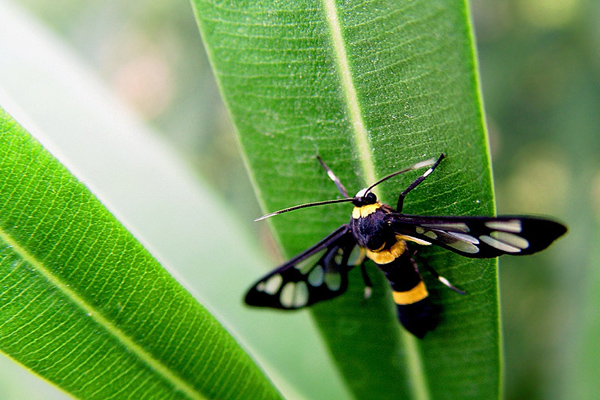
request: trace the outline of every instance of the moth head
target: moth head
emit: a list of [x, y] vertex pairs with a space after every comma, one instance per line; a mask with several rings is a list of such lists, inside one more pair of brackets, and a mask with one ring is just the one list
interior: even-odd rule
[[366, 205], [375, 204], [377, 201], [377, 196], [367, 188], [361, 190], [356, 194], [352, 200], [353, 205], [357, 207], [361, 207]]

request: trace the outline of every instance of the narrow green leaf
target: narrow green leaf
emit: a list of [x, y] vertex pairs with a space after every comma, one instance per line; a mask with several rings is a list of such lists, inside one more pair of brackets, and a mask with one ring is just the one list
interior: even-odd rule
[[[460, 0], [358, 2], [329, 0], [274, 2], [262, 0], [226, 2], [194, 0], [197, 19], [228, 108], [238, 131], [248, 165], [260, 199], [267, 212], [305, 202], [336, 198], [337, 192], [314, 158], [319, 153], [352, 193], [388, 173], [444, 152], [449, 156], [434, 174], [408, 198], [404, 212], [432, 215], [491, 215], [494, 211], [489, 161], [477, 81], [472, 37], [467, 6]], [[403, 332], [395, 319], [389, 291], [378, 273], [374, 299], [363, 302], [360, 276], [354, 270], [349, 294], [312, 309], [341, 373], [357, 398], [383, 398], [392, 395], [415, 398], [498, 398], [500, 383], [500, 350], [496, 262], [467, 260], [440, 249], [424, 249], [419, 252], [434, 268], [468, 293], [462, 297], [424, 276], [435, 303], [443, 308], [443, 320], [437, 329], [420, 342]], [[270, 224], [288, 256], [303, 250], [349, 219], [349, 206], [339, 205], [302, 210], [271, 219]], [[381, 185], [381, 199], [393, 205], [399, 193], [416, 175], [408, 175]]]
[[112, 397], [157, 398], [278, 398], [270, 384], [249, 358], [208, 312], [193, 299], [68, 171], [63, 167], [2, 110], [0, 114], [0, 328], [0, 350], [77, 397], [103, 399]]
[[[92, 190], [145, 246], [159, 257], [163, 266], [172, 271], [215, 317], [222, 321], [243, 347], [253, 349], [268, 361], [262, 365], [286, 398], [346, 398], [346, 390], [327, 359], [325, 346], [309, 313], [290, 314], [251, 312], [240, 301], [245, 288], [270, 266], [269, 259], [258, 251], [255, 240], [244, 227], [252, 221], [240, 221], [237, 209], [233, 209], [213, 192], [170, 148], [105, 90], [101, 83], [48, 31], [17, 10], [5, 7], [0, 15], [0, 84], [3, 93], [1, 97], [10, 112], [32, 130], [34, 135], [64, 164], [77, 173], [77, 178]], [[0, 376], [2, 391], [8, 390], [5, 380], [15, 380], [4, 373]], [[299, 345], [291, 350], [289, 344], [290, 336]], [[268, 328], [274, 324], [285, 327], [276, 331]], [[321, 382], [301, 387], [302, 382]]]

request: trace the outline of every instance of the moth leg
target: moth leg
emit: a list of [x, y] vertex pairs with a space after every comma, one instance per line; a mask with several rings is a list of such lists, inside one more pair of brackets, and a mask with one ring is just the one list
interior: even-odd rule
[[396, 212], [401, 212], [403, 205], [404, 200], [408, 193], [418, 186], [428, 176], [429, 176], [445, 157], [445, 153], [442, 153], [434, 164], [428, 169], [420, 176], [411, 183], [399, 196], [396, 208]]
[[[427, 263], [425, 262], [420, 263], [431, 273], [431, 275], [443, 284], [449, 288], [462, 295], [466, 294], [466, 292], [457, 288], [450, 283], [449, 280], [442, 276], [437, 273], [437, 271]], [[411, 255], [410, 259], [416, 269], [418, 270], [417, 264]], [[416, 250], [413, 254], [413, 256], [416, 255]]]
[[346, 189], [341, 182], [333, 172], [324, 162], [321, 158], [321, 157], [317, 155], [318, 160], [321, 165], [325, 170], [330, 179], [334, 182], [339, 191], [345, 199], [349, 197]]
[[372, 286], [373, 288], [372, 282], [367, 272], [365, 262], [361, 262], [361, 272], [363, 280], [365, 284], [364, 295], [364, 299], [366, 300], [370, 298], [372, 294]]

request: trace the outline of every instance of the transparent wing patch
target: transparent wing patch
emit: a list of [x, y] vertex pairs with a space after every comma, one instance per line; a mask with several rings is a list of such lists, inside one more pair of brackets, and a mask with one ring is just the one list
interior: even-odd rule
[[397, 234], [401, 235], [407, 240], [416, 242], [420, 244], [435, 244], [467, 257], [476, 258], [487, 258], [496, 257], [504, 254], [519, 255], [533, 254], [546, 248], [556, 239], [566, 232], [566, 228], [561, 224], [550, 220], [531, 217], [517, 216], [487, 217], [437, 217], [417, 216], [391, 213], [388, 217], [389, 223]]
[[245, 298], [245, 302], [250, 306], [269, 307], [288, 310], [301, 308], [309, 306], [317, 302], [330, 299], [340, 295], [346, 291], [348, 284], [348, 271], [352, 268], [348, 264], [349, 259], [356, 242], [347, 225], [343, 225], [330, 235], [314, 246], [285, 263], [262, 278], [251, 287]]

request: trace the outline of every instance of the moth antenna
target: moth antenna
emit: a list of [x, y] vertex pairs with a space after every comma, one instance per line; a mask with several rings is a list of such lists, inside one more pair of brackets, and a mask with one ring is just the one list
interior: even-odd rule
[[256, 222], [269, 218], [273, 216], [292, 211], [299, 209], [311, 207], [316, 206], [331, 204], [346, 202], [350, 202], [354, 200], [354, 198], [346, 198], [342, 199], [338, 199], [309, 203], [294, 206], [280, 210], [267, 214], [261, 217], [254, 220]]
[[317, 155], [317, 158], [319, 162], [323, 168], [327, 173], [328, 177], [332, 180], [344, 198], [348, 198], [349, 196], [346, 189], [339, 179], [328, 166], [327, 166], [319, 155]]
[[[407, 168], [398, 171], [386, 176], [368, 187], [365, 192], [366, 193], [370, 192], [374, 187], [387, 180], [393, 177], [410, 171], [428, 167], [432, 170], [445, 158], [445, 154], [443, 153], [436, 159], [434, 158], [427, 160], [419, 162]], [[429, 173], [427, 172], [423, 175], [427, 176]]]

